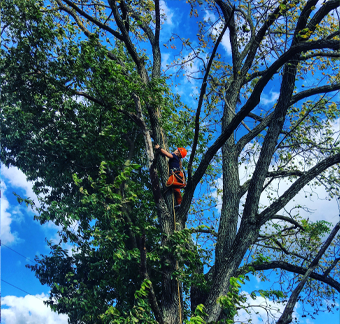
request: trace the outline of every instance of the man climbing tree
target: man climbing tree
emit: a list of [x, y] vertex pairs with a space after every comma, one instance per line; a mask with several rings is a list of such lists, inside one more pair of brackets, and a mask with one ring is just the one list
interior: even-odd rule
[[183, 170], [182, 164], [182, 160], [187, 154], [186, 148], [178, 148], [172, 153], [170, 153], [160, 147], [160, 145], [156, 144], [154, 149], [158, 150], [163, 155], [169, 158], [169, 178], [166, 184], [167, 187], [172, 187], [176, 201], [176, 206], [174, 207], [178, 207], [181, 205], [182, 199], [180, 188], [184, 188], [186, 185], [185, 176]]
[[[68, 315], [71, 323], [156, 323], [166, 324], [234, 322], [242, 310], [251, 312], [257, 298], [283, 303], [307, 271], [304, 284], [294, 295], [293, 304], [302, 293], [303, 315], [313, 316], [326, 304], [331, 311], [337, 307], [336, 297], [340, 290], [339, 238], [335, 237], [321, 258], [315, 258], [334, 221], [322, 215], [304, 214], [308, 207], [293, 201], [298, 194], [316, 196], [322, 187], [328, 200], [340, 195], [339, 102], [340, 76], [338, 66], [340, 56], [339, 0], [267, 1], [238, 1], [235, 6], [228, 0], [185, 1], [133, 0], [49, 0], [1, 0], [1, 59], [0, 63], [2, 163], [20, 168], [34, 184], [35, 193], [40, 195], [41, 205], [34, 217], [42, 224], [52, 221], [60, 230], [60, 242], [49, 242], [51, 254], [36, 257], [36, 264], [30, 267], [42, 283], [50, 287], [49, 304], [53, 310]], [[153, 142], [162, 144], [162, 154], [175, 160], [181, 152], [167, 153], [172, 146], [190, 147], [187, 185], [175, 219], [172, 191], [160, 187], [169, 180], [169, 166], [165, 158], [156, 159]], [[243, 285], [252, 274], [265, 281], [269, 276], [274, 286], [257, 289]], [[267, 309], [268, 320], [274, 322], [280, 316]], [[182, 24], [177, 25], [170, 19], [175, 12], [178, 20], [183, 16]], [[179, 93], [185, 94], [180, 103]]]

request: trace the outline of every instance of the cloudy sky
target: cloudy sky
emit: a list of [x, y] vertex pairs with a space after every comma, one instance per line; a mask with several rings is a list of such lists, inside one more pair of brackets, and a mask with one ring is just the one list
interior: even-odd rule
[[[32, 272], [24, 266], [28, 264], [34, 264], [34, 256], [50, 253], [45, 240], [58, 240], [58, 228], [53, 224], [46, 224], [42, 226], [37, 222], [33, 220], [34, 212], [23, 205], [18, 204], [14, 193], [26, 198], [31, 198], [38, 205], [38, 201], [32, 190], [32, 183], [28, 182], [24, 174], [19, 170], [13, 167], [7, 168], [2, 165], [1, 170], [1, 277], [1, 318], [3, 323], [10, 324], [25, 324], [32, 323], [67, 324], [67, 316], [55, 314], [42, 303], [48, 298], [49, 287], [41, 285]], [[190, 30], [190, 25], [194, 21], [189, 19], [189, 8], [179, 1], [162, 2], [162, 7], [167, 18], [163, 25], [162, 42], [167, 42], [173, 33], [179, 33], [183, 30]], [[313, 220], [320, 219], [326, 220], [335, 224], [339, 218], [339, 210], [336, 200], [330, 202], [326, 200], [326, 194], [321, 188], [318, 193], [319, 199], [314, 196], [306, 199], [302, 191], [297, 198], [302, 205], [303, 201], [314, 212], [308, 216]], [[190, 106], [193, 102], [193, 96], [197, 95], [196, 83], [183, 78], [176, 90], [181, 96], [184, 102]], [[272, 105], [278, 97], [278, 89], [270, 89], [261, 97], [261, 105], [265, 106]], [[171, 63], [173, 59], [173, 53], [171, 48], [163, 48], [162, 61], [163, 70], [167, 69], [166, 65]], [[259, 305], [259, 313], [253, 315], [254, 323], [263, 323], [262, 318], [266, 318], [266, 312], [260, 307], [267, 301], [259, 299], [255, 302]], [[318, 323], [339, 323], [339, 314], [326, 314], [318, 318]], [[222, 40], [222, 50], [226, 56], [230, 56], [230, 46], [227, 33]], [[246, 294], [253, 289], [264, 288], [262, 283], [254, 277]], [[198, 62], [193, 62], [193, 66], [188, 67], [189, 72], [196, 70]], [[287, 184], [281, 182], [279, 191], [283, 192], [287, 188]], [[205, 19], [214, 19], [213, 15], [206, 13], [202, 13]], [[310, 324], [308, 319], [301, 318], [301, 323]], [[246, 318], [246, 314], [240, 313], [240, 319]], [[335, 126], [340, 128], [340, 121]], [[190, 58], [190, 51], [186, 54]], [[279, 308], [283, 306], [272, 305]], [[299, 306], [297, 305], [297, 317]], [[261, 201], [265, 204], [265, 200]]]

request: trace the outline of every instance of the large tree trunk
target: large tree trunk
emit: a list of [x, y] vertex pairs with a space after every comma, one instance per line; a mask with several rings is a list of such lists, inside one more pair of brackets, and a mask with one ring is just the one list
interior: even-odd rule
[[[215, 274], [217, 274], [222, 263], [225, 257], [225, 251], [229, 250], [236, 236], [239, 210], [239, 204], [240, 198], [238, 193], [239, 189], [238, 157], [235, 148], [235, 140], [233, 134], [222, 147], [223, 188], [222, 206], [215, 255]], [[227, 104], [226, 102], [224, 114], [222, 121], [222, 130], [223, 132], [234, 116], [234, 111], [228, 102]], [[236, 103], [236, 97], [232, 100]]]

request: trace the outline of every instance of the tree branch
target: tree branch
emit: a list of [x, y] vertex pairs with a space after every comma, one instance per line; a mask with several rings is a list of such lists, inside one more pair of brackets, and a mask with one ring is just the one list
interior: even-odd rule
[[[62, 0], [63, 1], [66, 3], [77, 12], [82, 16], [96, 25], [102, 29], [107, 31], [113, 35], [115, 37], [121, 40], [123, 40], [123, 36], [108, 26], [102, 23], [91, 16], [89, 15], [72, 2], [68, 0]], [[59, 5], [61, 4], [61, 0], [59, 0], [57, 0], [57, 1]]]
[[[224, 131], [208, 149], [202, 159], [191, 181], [188, 182], [182, 204], [186, 205], [186, 200], [189, 202], [193, 195], [194, 190], [202, 177], [211, 161], [217, 152], [242, 121], [260, 101], [260, 95], [269, 80], [280, 67], [290, 60], [293, 55], [313, 49], [318, 49], [328, 47], [336, 50], [340, 48], [340, 42], [329, 40], [322, 40], [320, 41], [313, 41], [300, 43], [292, 47], [268, 68], [267, 72], [256, 85], [252, 94], [246, 103], [231, 121]], [[187, 206], [189, 209], [189, 204]]]
[[311, 89], [303, 91], [291, 97], [290, 105], [292, 105], [300, 100], [310, 96], [322, 93], [328, 93], [333, 91], [340, 90], [340, 83], [336, 83], [336, 84], [329, 85], [318, 87]]
[[331, 11], [335, 9], [340, 6], [340, 2], [337, 0], [328, 0], [321, 5], [319, 9], [313, 16], [308, 23], [306, 27], [310, 30], [313, 31], [317, 28], [316, 27], [327, 14]]
[[[265, 262], [260, 264], [252, 263], [246, 265], [240, 268], [236, 271], [235, 276], [240, 276], [238, 275], [249, 273], [253, 269], [256, 271], [279, 269], [285, 270], [290, 272], [303, 275], [306, 273], [307, 269], [299, 266], [293, 265], [287, 262], [283, 261], [273, 261], [271, 262]], [[314, 279], [327, 284], [336, 290], [340, 293], [340, 283], [328, 276], [321, 275], [315, 272], [310, 273], [310, 278]]]
[[308, 171], [292, 184], [290, 188], [276, 201], [274, 203], [259, 214], [257, 216], [258, 221], [261, 226], [267, 221], [272, 218], [272, 215], [276, 213], [284, 207], [303, 187], [315, 177], [320, 174], [332, 165], [340, 163], [340, 152], [323, 160], [316, 165]]
[[76, 22], [79, 27], [84, 33], [87, 37], [90, 37], [92, 34], [83, 24], [82, 22], [76, 14], [75, 10], [68, 7], [63, 4], [61, 0], [56, 0], [58, 4], [60, 9], [65, 11], [66, 12], [71, 16], [73, 17], [73, 18]]
[[336, 36], [340, 35], [340, 31], [338, 31], [340, 30], [336, 31], [327, 36], [326, 39], [331, 39], [335, 37]]
[[336, 258], [333, 262], [330, 267], [329, 266], [325, 272], [324, 272], [323, 276], [327, 277], [332, 270], [333, 270], [336, 265], [340, 260], [340, 258]]
[[155, 30], [154, 45], [152, 46], [153, 52], [153, 59], [154, 57], [152, 75], [153, 78], [158, 77], [160, 77], [161, 63], [161, 52], [159, 46], [160, 32], [161, 28], [160, 23], [161, 23], [160, 18], [160, 9], [159, 0], [155, 0], [155, 17], [156, 19]]
[[[304, 174], [302, 171], [296, 170], [290, 170], [288, 171], [282, 171], [268, 172], [266, 177], [268, 178], [272, 178], [272, 179], [280, 177], [298, 176], [302, 176]], [[248, 180], [241, 186], [240, 187], [239, 192], [239, 196], [242, 197], [247, 191], [251, 180], [252, 179]]]
[[300, 57], [299, 60], [300, 61], [305, 61], [311, 58], [325, 57], [334, 58], [338, 58], [340, 57], [340, 53], [334, 53], [320, 52], [316, 52], [316, 53], [305, 55]]
[[286, 249], [278, 240], [274, 239], [271, 240], [274, 242], [278, 247], [279, 245], [280, 250], [284, 252], [287, 255], [291, 255], [295, 256], [304, 260], [307, 260], [307, 258], [303, 256], [296, 253], [291, 252]]
[[140, 59], [138, 55], [135, 47], [130, 38], [129, 33], [126, 29], [125, 25], [119, 14], [118, 9], [116, 3], [116, 1], [112, 0], [108, 0], [110, 6], [114, 15], [116, 23], [122, 34], [122, 41], [125, 43], [127, 50], [131, 56], [137, 67], [138, 71], [144, 82], [148, 81], [147, 80], [147, 75], [145, 70], [144, 72], [144, 66], [141, 59]]
[[203, 233], [210, 234], [216, 237], [218, 236], [218, 233], [213, 230], [207, 229], [198, 229], [192, 228], [189, 230], [193, 233]]
[[192, 148], [192, 150], [188, 164], [188, 181], [192, 180], [191, 179], [192, 173], [192, 165], [196, 150], [198, 140], [199, 130], [199, 119], [204, 97], [206, 90], [207, 85], [207, 81], [213, 61], [218, 47], [220, 43], [229, 24], [234, 12], [234, 7], [227, 21], [226, 21], [222, 31], [221, 32], [215, 44], [207, 66], [205, 74], [203, 80], [200, 92], [199, 100], [195, 119], [195, 131], [193, 143]]
[[261, 122], [263, 119], [263, 117], [261, 117], [255, 114], [250, 112], [248, 115], [248, 116], [256, 121], [257, 121]]
[[149, 281], [149, 298], [152, 309], [156, 319], [158, 323], [163, 324], [164, 324], [163, 318], [157, 301], [156, 294], [155, 294], [152, 282], [150, 279], [147, 269], [147, 256], [146, 258], [147, 253], [145, 245], [145, 235], [144, 233], [141, 239], [141, 243], [142, 243], [140, 248], [141, 262], [140, 268], [141, 273], [144, 278], [144, 279]]
[[275, 215], [270, 219], [276, 219], [283, 220], [290, 223], [303, 230], [304, 232], [305, 228], [296, 221], [293, 219], [289, 217], [281, 215]]
[[[123, 114], [133, 120], [136, 124], [139, 127], [143, 130], [145, 127], [145, 123], [135, 114], [122, 109], [119, 109], [111, 106], [114, 110]], [[105, 102], [94, 97], [90, 95], [85, 92], [79, 91], [73, 91], [76, 95], [81, 96], [88, 99], [93, 102], [98, 104], [106, 108], [107, 108], [107, 106]]]
[[245, 135], [238, 141], [236, 145], [236, 149], [238, 152], [239, 155], [240, 153], [246, 144], [248, 143], [259, 134], [268, 126], [274, 115], [274, 112], [269, 115], [263, 118], [261, 122], [255, 127], [249, 133]]
[[227, 21], [231, 18], [232, 19], [231, 23], [229, 27], [230, 33], [230, 39], [232, 55], [232, 59], [234, 70], [234, 77], [235, 77], [238, 70], [238, 68], [241, 62], [239, 55], [238, 48], [239, 50], [237, 33], [236, 31], [233, 16], [231, 14], [234, 10], [229, 4], [224, 1], [220, 0], [215, 0], [215, 2], [219, 7], [222, 11], [225, 21]]
[[308, 268], [303, 277], [297, 286], [292, 293], [284, 310], [284, 311], [276, 324], [289, 324], [292, 320], [292, 315], [294, 307], [301, 292], [304, 286], [314, 270], [317, 266], [319, 261], [331, 243], [333, 239], [338, 232], [340, 228], [340, 221], [334, 228], [324, 244]]

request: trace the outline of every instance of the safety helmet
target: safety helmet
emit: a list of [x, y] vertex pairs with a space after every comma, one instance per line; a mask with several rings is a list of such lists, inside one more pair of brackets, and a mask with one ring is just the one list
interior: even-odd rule
[[178, 151], [180, 152], [182, 158], [184, 158], [187, 154], [187, 150], [184, 148], [180, 147], [179, 149], [178, 147]]

